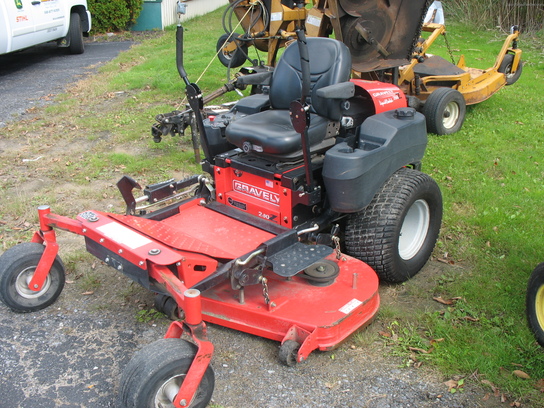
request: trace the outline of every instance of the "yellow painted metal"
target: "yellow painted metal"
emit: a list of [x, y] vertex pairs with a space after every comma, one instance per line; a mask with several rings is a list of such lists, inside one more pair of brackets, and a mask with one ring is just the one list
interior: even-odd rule
[[414, 67], [419, 63], [419, 59], [429, 58], [426, 52], [440, 35], [445, 35], [446, 29], [444, 25], [438, 24], [425, 24], [421, 30], [431, 33], [427, 39], [418, 45], [418, 52], [409, 64], [400, 68], [398, 85], [406, 94], [415, 96], [423, 102], [435, 90], [441, 87], [447, 86], [457, 90], [463, 95], [467, 105], [475, 104], [484, 101], [506, 85], [506, 75], [498, 71], [501, 64], [507, 54], [513, 54], [512, 72], [516, 71], [521, 59], [521, 50], [510, 45], [519, 38], [519, 32], [517, 31], [509, 35], [505, 40], [493, 66], [485, 70], [467, 67], [464, 56], [462, 56], [456, 66], [466, 72], [455, 75], [440, 75], [417, 78], [414, 72]]

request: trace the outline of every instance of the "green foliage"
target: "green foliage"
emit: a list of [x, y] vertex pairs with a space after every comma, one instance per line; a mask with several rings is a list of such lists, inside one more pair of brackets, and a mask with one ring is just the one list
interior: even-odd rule
[[137, 18], [141, 12], [143, 0], [88, 0], [88, 6], [93, 18], [93, 31], [100, 33], [118, 31], [126, 30], [130, 25], [135, 23]]

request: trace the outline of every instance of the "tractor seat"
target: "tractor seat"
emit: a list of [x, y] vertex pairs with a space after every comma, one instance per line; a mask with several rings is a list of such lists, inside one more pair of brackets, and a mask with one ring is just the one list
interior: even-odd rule
[[[302, 77], [298, 43], [292, 43], [285, 50], [273, 73], [269, 91], [271, 109], [235, 119], [227, 126], [225, 134], [228, 141], [246, 152], [261, 155], [292, 159], [302, 158], [301, 135], [294, 130], [290, 117], [289, 106], [292, 101], [300, 99], [302, 90]], [[307, 42], [310, 61], [311, 90], [306, 102], [310, 105], [310, 124], [308, 130], [309, 145], [311, 152], [324, 149], [334, 144], [334, 138], [325, 136], [332, 134], [328, 130], [329, 123], [339, 121], [342, 116], [341, 101], [352, 96], [348, 94], [340, 99], [337, 91], [334, 97], [318, 91], [319, 89], [349, 81], [351, 70], [351, 57], [348, 48], [341, 42], [327, 38], [308, 38]]]

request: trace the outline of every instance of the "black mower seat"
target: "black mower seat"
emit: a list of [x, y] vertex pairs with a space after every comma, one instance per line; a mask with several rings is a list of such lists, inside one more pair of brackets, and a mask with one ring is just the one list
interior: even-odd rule
[[439, 56], [434, 55], [426, 58], [424, 62], [416, 64], [413, 69], [415, 73], [423, 77], [428, 76], [452, 76], [464, 74], [466, 71], [458, 67], [452, 63]]
[[[292, 43], [285, 51], [275, 69], [272, 78], [270, 88], [270, 101], [272, 109], [236, 119], [227, 126], [225, 136], [230, 143], [248, 152], [291, 159], [302, 156], [301, 137], [292, 127], [289, 112], [289, 106], [292, 101], [301, 99], [302, 77], [298, 44]], [[342, 115], [339, 99], [324, 98], [317, 95], [318, 90], [327, 86], [349, 81], [351, 70], [351, 57], [348, 48], [341, 42], [327, 38], [307, 38], [310, 61], [311, 90], [307, 101], [310, 105], [310, 125], [308, 130], [310, 149], [314, 150], [334, 144], [334, 139], [326, 140], [328, 122], [340, 121]]]

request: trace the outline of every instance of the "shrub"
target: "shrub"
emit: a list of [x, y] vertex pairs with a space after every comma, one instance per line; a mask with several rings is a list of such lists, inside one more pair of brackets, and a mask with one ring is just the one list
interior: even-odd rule
[[131, 24], [134, 24], [141, 11], [143, 0], [88, 0], [88, 6], [93, 18], [93, 31], [99, 33], [117, 31], [122, 31], [128, 29]]

